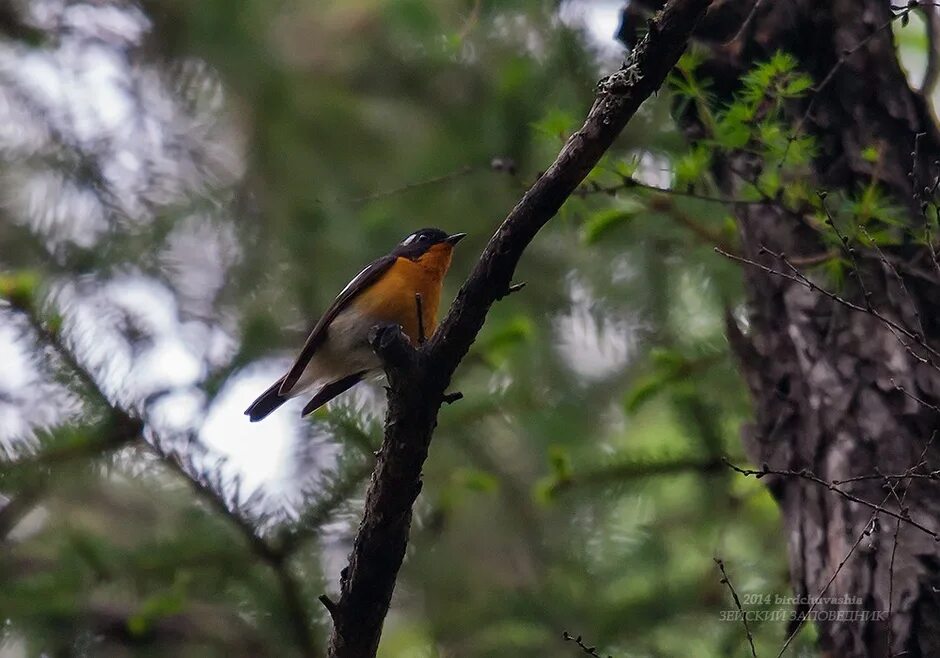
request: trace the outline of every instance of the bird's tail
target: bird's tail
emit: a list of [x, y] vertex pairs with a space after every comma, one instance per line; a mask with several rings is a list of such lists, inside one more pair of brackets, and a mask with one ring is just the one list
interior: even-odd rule
[[301, 415], [306, 416], [315, 411], [331, 400], [361, 381], [368, 372], [368, 370], [363, 370], [329, 383], [320, 388], [313, 398], [306, 404], [302, 411]]
[[250, 422], [255, 422], [260, 421], [288, 400], [290, 396], [283, 396], [277, 393], [284, 378], [281, 378], [265, 391], [248, 407], [244, 413], [249, 416]]

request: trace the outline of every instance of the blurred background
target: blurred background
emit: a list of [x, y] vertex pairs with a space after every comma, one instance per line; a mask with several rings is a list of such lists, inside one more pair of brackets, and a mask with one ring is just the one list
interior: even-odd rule
[[[256, 425], [241, 415], [248, 403], [282, 373], [323, 309], [359, 268], [420, 226], [466, 232], [444, 291], [448, 303], [494, 229], [586, 114], [598, 78], [618, 65], [621, 1], [405, 0], [1, 0], [0, 5], [0, 291], [19, 302], [0, 308], [0, 656], [317, 656], [325, 645], [330, 621], [316, 596], [335, 592], [356, 529], [385, 407], [381, 386], [355, 391], [303, 421], [298, 400]], [[725, 345], [722, 313], [740, 297], [738, 270], [711, 248], [735, 240], [725, 206], [634, 187], [600, 194], [589, 184], [535, 240], [516, 273], [529, 286], [496, 306], [454, 383], [465, 399], [442, 410], [404, 566], [383, 635], [380, 656], [576, 656], [581, 649], [561, 637], [565, 630], [612, 656], [749, 655], [741, 626], [719, 616], [734, 607], [712, 559], [723, 557], [739, 592], [788, 593], [786, 559], [775, 506], [760, 482], [730, 475], [719, 457], [741, 461], [738, 432], [749, 404]], [[595, 174], [628, 174], [653, 187], [680, 187], [690, 158], [670, 116], [671, 94], [665, 90], [647, 103]], [[914, 19], [898, 41], [913, 72], [924, 63], [923, 27]], [[780, 646], [784, 625], [754, 623], [757, 648]], [[253, 536], [290, 546], [284, 565], [265, 556]], [[144, 432], [118, 432], [123, 412], [144, 419]]]

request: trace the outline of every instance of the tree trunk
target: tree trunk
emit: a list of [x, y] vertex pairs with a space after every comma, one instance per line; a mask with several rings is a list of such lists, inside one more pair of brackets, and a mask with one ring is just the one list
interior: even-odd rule
[[[873, 611], [876, 618], [848, 621], [816, 618], [820, 648], [832, 656], [940, 656], [940, 546], [930, 534], [856, 502], [798, 474], [804, 469], [829, 482], [878, 473], [904, 473], [923, 457], [929, 470], [940, 468], [940, 437], [931, 443], [931, 435], [940, 428], [940, 380], [939, 359], [871, 313], [855, 311], [795, 281], [745, 265], [747, 334], [729, 321], [729, 338], [754, 401], [754, 422], [742, 431], [745, 450], [753, 463], [796, 473], [763, 477], [779, 504], [784, 522], [794, 594], [801, 597], [859, 597], [860, 605], [815, 604], [814, 613]], [[802, 129], [816, 137], [820, 150], [812, 170], [818, 190], [855, 192], [874, 178], [907, 214], [913, 235], [924, 235], [918, 191], [937, 180], [940, 137], [925, 100], [911, 89], [897, 61], [890, 28], [890, 0], [776, 0], [763, 2], [735, 40], [753, 3], [717, 2], [696, 35], [712, 52], [702, 77], [710, 78], [721, 103], [729, 101], [742, 74], [780, 49], [792, 53], [816, 82], [813, 93], [790, 109], [793, 127], [810, 111]], [[901, 246], [885, 250], [905, 281], [906, 291], [876, 253], [857, 252], [861, 283], [851, 276], [839, 294], [864, 308], [866, 290], [875, 310], [915, 334], [923, 331], [927, 345], [940, 349], [940, 269], [925, 244], [912, 238]], [[761, 248], [785, 253], [791, 260], [816, 256], [831, 248], [801, 216], [771, 204], [736, 206], [743, 256], [782, 272], [787, 266]], [[936, 532], [940, 527], [940, 482], [926, 479], [904, 479], [893, 496], [882, 478], [873, 478], [839, 485], [845, 492], [900, 513], [899, 497], [915, 521]], [[741, 185], [741, 172], [757, 173], [761, 164], [742, 153], [715, 165], [713, 176], [731, 197]], [[622, 34], [629, 36], [655, 2], [631, 2], [625, 11]], [[685, 128], [692, 139], [701, 133], [694, 116], [684, 118]], [[876, 164], [862, 157], [862, 150], [873, 145], [880, 155]], [[916, 134], [923, 133], [914, 158]], [[798, 611], [807, 611], [811, 604], [798, 604]]]

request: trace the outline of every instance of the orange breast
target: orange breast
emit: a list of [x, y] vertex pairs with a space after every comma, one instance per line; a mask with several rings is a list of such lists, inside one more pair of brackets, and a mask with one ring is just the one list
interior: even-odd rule
[[415, 294], [420, 292], [422, 300], [422, 319], [426, 338], [430, 338], [437, 327], [437, 313], [440, 301], [443, 279], [450, 264], [452, 248], [448, 245], [436, 245], [417, 261], [400, 257], [379, 280], [360, 294], [354, 302], [355, 306], [378, 323], [386, 322], [400, 324], [412, 343], [417, 344], [419, 335], [418, 315]]

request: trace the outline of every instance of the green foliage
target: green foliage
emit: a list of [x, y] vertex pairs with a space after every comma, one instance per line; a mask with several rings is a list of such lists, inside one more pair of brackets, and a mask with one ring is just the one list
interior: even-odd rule
[[710, 149], [703, 145], [681, 156], [675, 163], [675, 177], [677, 186], [681, 189], [685, 189], [690, 187], [705, 176], [711, 163], [712, 153]]
[[669, 390], [678, 382], [684, 379], [694, 369], [695, 364], [680, 353], [675, 351], [663, 348], [656, 348], [650, 351], [650, 361], [653, 371], [649, 374], [639, 378], [628, 391], [623, 402], [628, 413], [635, 413], [644, 403], [665, 390]]
[[[28, 655], [138, 655], [166, 656], [301, 656], [281, 578], [241, 530], [244, 520], [275, 545], [288, 545], [315, 647], [323, 647], [330, 622], [315, 597], [336, 591], [381, 437], [381, 385], [369, 395], [349, 395], [301, 422], [294, 402], [263, 423], [245, 471], [280, 449], [283, 462], [261, 498], [236, 491], [235, 473], [215, 453], [242, 441], [240, 390], [270, 384], [335, 293], [363, 266], [417, 227], [431, 224], [471, 234], [457, 251], [442, 303], [449, 303], [488, 237], [583, 117], [598, 70], [579, 34], [559, 21], [554, 5], [516, 2], [325, 1], [295, 3], [149, 0], [141, 5], [155, 23], [146, 48], [135, 52], [132, 82], [157, 77], [170, 83], [153, 96], [155, 106], [181, 109], [161, 135], [178, 137], [167, 160], [141, 160], [157, 172], [126, 213], [108, 214], [102, 229], [74, 236], [54, 221], [57, 207], [80, 212], [86, 203], [49, 192], [47, 209], [8, 205], [23, 216], [0, 230], [0, 296], [37, 309], [102, 383], [106, 399], [147, 417], [146, 440], [167, 433], [234, 513], [226, 515], [139, 442], [105, 453], [95, 442], [113, 431], [104, 400], [69, 377], [66, 385], [38, 365], [26, 387], [55, 408], [20, 403], [20, 390], [0, 390], [27, 411], [12, 440], [56, 459], [0, 472], [0, 492], [30, 504], [0, 555], [0, 618], [10, 621], [3, 638], [26, 645]], [[759, 179], [742, 183], [745, 199], [779, 194], [829, 235], [819, 199], [800, 174], [816, 152], [813, 140], [790, 130], [781, 110], [813, 84], [784, 53], [757, 64], [732, 105], [717, 109], [698, 52], [684, 54], [668, 90], [650, 101], [559, 218], [542, 230], [518, 266], [517, 278], [528, 286], [497, 304], [452, 384], [465, 398], [441, 410], [408, 551], [379, 655], [563, 656], [562, 630], [579, 631], [613, 655], [728, 656], [743, 649], [739, 627], [718, 621], [726, 602], [711, 559], [717, 550], [755, 592], [784, 592], [787, 582], [775, 508], [761, 483], [687, 465], [739, 453], [738, 428], [748, 417], [748, 400], [725, 349], [721, 314], [741, 301], [739, 271], [711, 250], [716, 243], [735, 248], [726, 205], [684, 194], [720, 197], [709, 172], [729, 150], [746, 149], [765, 165]], [[863, 212], [874, 241], [890, 240], [891, 206], [875, 186], [831, 203], [837, 220]], [[48, 351], [15, 314], [3, 314], [18, 344], [39, 365]], [[672, 118], [699, 112], [710, 133], [686, 147]], [[209, 448], [205, 418], [222, 413], [230, 423]], [[169, 345], [192, 356], [191, 378], [161, 349]], [[759, 649], [778, 645], [779, 627], [757, 628]], [[18, 158], [32, 155], [2, 150], [3, 168], [22, 176]], [[120, 293], [134, 286], [159, 291], [129, 305]], [[819, 267], [831, 277], [844, 274], [845, 262], [836, 256]], [[57, 168], [74, 156], [63, 144], [52, 144]], [[494, 157], [513, 161], [516, 173], [491, 170]], [[89, 199], [96, 185], [75, 182]], [[297, 440], [280, 445], [286, 426]]]
[[551, 108], [544, 117], [533, 124], [533, 128], [538, 132], [550, 138], [562, 141], [576, 128], [576, 118], [570, 113], [557, 108]]
[[695, 57], [685, 60], [680, 69], [681, 75], [671, 78], [674, 91], [692, 105], [710, 134], [677, 160], [675, 172], [676, 183], [682, 189], [697, 188], [710, 189], [707, 174], [710, 163], [722, 152], [745, 151], [753, 155], [762, 165], [756, 179], [744, 180], [743, 198], [750, 200], [782, 197], [789, 207], [796, 208], [811, 202], [811, 192], [801, 181], [806, 167], [815, 155], [816, 146], [811, 136], [795, 131], [784, 111], [787, 103], [801, 98], [812, 90], [813, 79], [798, 70], [797, 60], [789, 53], [779, 52], [766, 61], [757, 63], [752, 71], [745, 75], [732, 103], [716, 112], [708, 90], [708, 81], [697, 80], [697, 61]]
[[24, 271], [0, 276], [0, 299], [6, 300], [15, 307], [30, 308], [33, 304], [34, 297], [38, 289], [39, 279], [35, 272]]
[[582, 239], [588, 246], [604, 240], [609, 232], [636, 217], [646, 206], [638, 202], [627, 200], [616, 207], [602, 208], [595, 212], [582, 223]]

